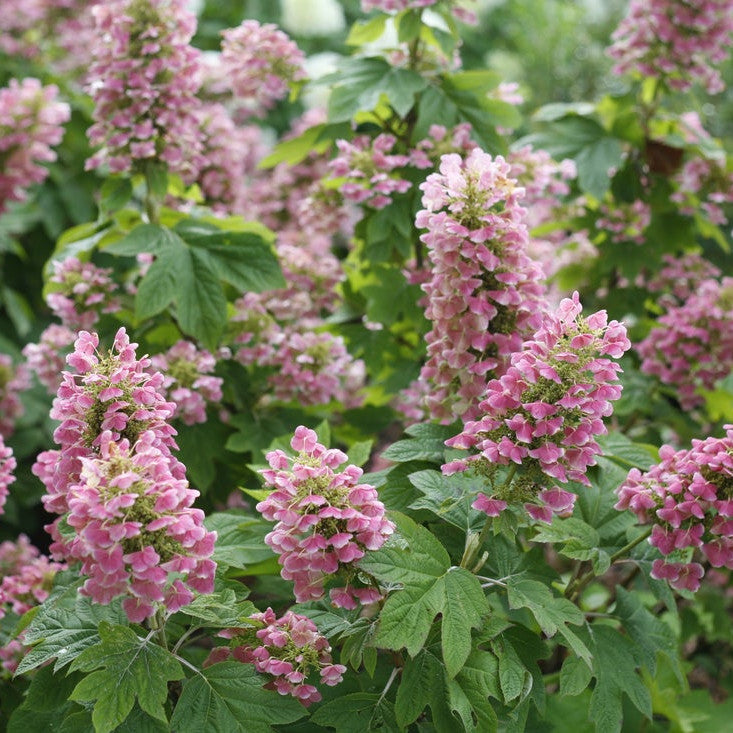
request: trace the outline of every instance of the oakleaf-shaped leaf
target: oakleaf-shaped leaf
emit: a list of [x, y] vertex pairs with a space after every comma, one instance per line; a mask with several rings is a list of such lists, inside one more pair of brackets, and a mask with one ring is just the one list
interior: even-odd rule
[[293, 698], [280, 696], [276, 693], [263, 688], [264, 679], [258, 675], [251, 666], [235, 662], [222, 662], [203, 670], [186, 682], [171, 719], [171, 729], [179, 733], [203, 733], [207, 731], [219, 731], [223, 733], [272, 733], [272, 725], [292, 723], [305, 715], [305, 708]]
[[92, 672], [80, 682], [71, 694], [70, 699], [81, 702], [94, 702], [92, 718], [97, 733], [107, 733], [122, 723], [130, 713], [136, 700], [143, 711], [160, 720], [167, 721], [163, 707], [168, 695], [167, 681], [180, 679], [184, 676], [181, 665], [170, 653], [151, 641], [140, 637], [129, 627], [112, 625], [103, 621], [99, 627], [100, 643], [83, 651], [72, 664], [71, 671]]
[[449, 677], [454, 677], [462, 668], [471, 651], [471, 629], [479, 626], [483, 617], [489, 612], [489, 606], [479, 581], [476, 576], [462, 568], [452, 568], [444, 575], [443, 584], [445, 597], [442, 618], [441, 641], [444, 661]]
[[568, 628], [568, 624], [580, 625], [584, 623], [584, 617], [582, 611], [567, 599], [554, 596], [549, 588], [541, 582], [516, 576], [508, 581], [508, 598], [510, 607], [514, 609], [525, 607], [529, 609], [542, 629], [549, 637], [559, 632], [573, 651], [590, 665], [591, 661], [591, 653], [583, 642], [572, 630]]
[[55, 658], [54, 671], [62, 668], [74, 660], [81, 651], [99, 642], [97, 630], [100, 622], [123, 623], [126, 618], [117, 601], [107, 607], [93, 603], [90, 599], [78, 593], [78, 582], [70, 586], [56, 590], [40, 608], [25, 632], [24, 643], [33, 646], [19, 664], [18, 674], [25, 673]]

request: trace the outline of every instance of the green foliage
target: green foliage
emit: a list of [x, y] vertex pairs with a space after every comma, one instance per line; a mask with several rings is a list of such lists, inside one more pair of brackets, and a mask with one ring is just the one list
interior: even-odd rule
[[251, 666], [235, 662], [221, 662], [201, 671], [186, 681], [170, 722], [172, 729], [184, 733], [199, 733], [203, 731], [228, 731], [246, 733], [270, 733], [274, 730], [273, 725], [293, 723], [305, 714], [303, 706], [294, 699], [280, 697], [276, 693], [262, 688], [262, 679], [256, 674]]
[[80, 702], [94, 702], [92, 717], [96, 733], [106, 733], [113, 730], [128, 717], [136, 700], [142, 710], [158, 720], [167, 721], [164, 705], [168, 696], [167, 682], [181, 679], [184, 675], [180, 665], [171, 654], [148, 638], [140, 638], [132, 629], [102, 621], [99, 626], [100, 642], [87, 648], [76, 657], [70, 670], [90, 673], [79, 682], [70, 695], [70, 699]]
[[385, 583], [402, 585], [402, 589], [392, 593], [381, 611], [374, 643], [385, 648], [398, 650], [404, 647], [413, 658], [424, 645], [437, 614], [442, 614], [441, 641], [444, 662], [449, 676], [453, 678], [462, 667], [471, 650], [471, 628], [477, 628], [489, 609], [478, 579], [463, 568], [452, 567], [445, 549], [429, 532], [404, 515], [398, 515], [396, 520], [401, 540], [406, 543], [406, 547], [391, 545], [368, 555], [360, 564], [363, 569]]

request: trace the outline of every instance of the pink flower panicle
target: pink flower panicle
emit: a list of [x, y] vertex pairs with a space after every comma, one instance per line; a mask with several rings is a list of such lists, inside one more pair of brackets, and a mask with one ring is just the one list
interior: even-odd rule
[[290, 83], [306, 78], [303, 65], [305, 58], [301, 50], [286, 34], [271, 23], [261, 24], [255, 20], [245, 20], [239, 27], [222, 31], [221, 73], [228, 81], [234, 96], [246, 104], [242, 113], [261, 117], [280, 100], [287, 96]]
[[692, 448], [677, 451], [667, 444], [660, 449], [660, 462], [644, 473], [635, 468], [630, 471], [626, 480], [617, 490], [619, 501], [614, 507], [619, 510], [631, 509], [641, 523], [653, 524], [650, 542], [665, 557], [654, 561], [651, 574], [654, 578], [667, 580], [674, 589], [698, 590], [704, 571], [700, 563], [692, 561], [693, 553], [699, 549], [706, 560], [715, 568], [733, 569], [733, 425], [725, 425], [726, 437], [692, 440]]
[[528, 233], [524, 221], [525, 211], [519, 204], [523, 191], [509, 175], [509, 164], [500, 156], [494, 158], [475, 147], [464, 160], [457, 154], [443, 155], [439, 173], [430, 174], [422, 185], [424, 210], [417, 213], [416, 226], [428, 230], [420, 239], [426, 244], [433, 269], [430, 280], [421, 286], [427, 295], [426, 316], [432, 323], [432, 330], [426, 335], [428, 360], [421, 370], [419, 381], [431, 385], [429, 390], [413, 385], [414, 394], [427, 393], [426, 408], [433, 418], [448, 424], [458, 417], [473, 419], [478, 416], [478, 404], [485, 390], [488, 373], [499, 373], [506, 367], [510, 354], [519, 349], [523, 340], [539, 327], [544, 306], [541, 269], [527, 256]]
[[117, 284], [110, 277], [112, 270], [108, 268], [100, 268], [89, 262], [81, 262], [77, 257], [70, 257], [62, 261], [54, 261], [54, 272], [49, 281], [54, 284], [54, 291], [45, 296], [47, 304], [66, 327], [75, 331], [91, 329], [98, 321], [102, 313], [116, 312], [120, 306], [119, 299], [114, 295], [118, 288]]
[[430, 126], [427, 137], [416, 143], [409, 155], [411, 165], [420, 169], [434, 168], [440, 164], [440, 160], [443, 155], [454, 153], [461, 155], [466, 155], [479, 146], [470, 138], [472, 127], [469, 123], [460, 123], [450, 130], [443, 126], [435, 124]]
[[14, 432], [16, 420], [24, 414], [25, 409], [18, 395], [30, 387], [30, 375], [24, 364], [14, 366], [10, 356], [0, 352], [0, 436], [7, 438]]
[[207, 104], [198, 112], [202, 133], [202, 148], [197, 182], [206, 201], [218, 213], [226, 214], [238, 212], [248, 194], [244, 179], [254, 172], [258, 160], [264, 156], [265, 150], [260, 129], [253, 125], [241, 127], [237, 126], [225, 107], [220, 104]]
[[328, 449], [319, 443], [313, 430], [300, 426], [295, 431], [291, 444], [298, 456], [292, 457], [279, 449], [266, 454], [271, 468], [261, 471], [266, 487], [274, 489], [268, 498], [257, 504], [257, 508], [267, 520], [278, 522], [264, 540], [279, 556], [282, 578], [294, 581], [294, 594], [297, 602], [323, 598], [325, 581], [338, 574], [347, 579], [346, 586], [332, 589], [329, 595], [335, 606], [355, 609], [359, 603], [373, 603], [381, 598], [380, 590], [362, 579], [353, 564], [369, 550], [378, 550], [394, 530], [394, 524], [386, 518], [384, 507], [372, 485], [358, 483], [363, 471], [352, 464], [341, 471], [335, 470], [349, 459], [338, 449]]
[[55, 395], [61, 380], [61, 375], [66, 363], [66, 357], [76, 338], [76, 334], [64, 325], [51, 324], [42, 332], [38, 343], [29, 343], [23, 348], [22, 353], [25, 358], [28, 369], [35, 374], [41, 384], [45, 386], [49, 394]]
[[[361, 9], [365, 13], [375, 10], [387, 13], [395, 13], [410, 9], [420, 9], [433, 6], [440, 2], [440, 0], [361, 0]], [[471, 0], [453, 0], [450, 4], [452, 13], [460, 20], [465, 23], [474, 25], [478, 23], [478, 18], [476, 14], [470, 7]]]
[[105, 430], [100, 436], [97, 458], [82, 457], [79, 477], [69, 488], [67, 496], [68, 512], [65, 520], [76, 532], [67, 547], [68, 557], [81, 561], [81, 571], [89, 576], [80, 591], [102, 605], [119, 596], [126, 596], [122, 606], [131, 622], [138, 623], [154, 615], [160, 603], [171, 613], [192, 602], [195, 592], [208, 593], [213, 591], [216, 564], [211, 560], [216, 535], [203, 527], [204, 512], [191, 506], [200, 492], [192, 490], [177, 468], [181, 465], [159, 446], [159, 437], [152, 431], [143, 431], [132, 446], [126, 439], [116, 441], [111, 431]]
[[632, 0], [626, 16], [613, 35], [614, 42], [607, 53], [618, 62], [613, 71], [618, 74], [636, 72], [646, 77], [661, 78], [673, 90], [688, 91], [694, 83], [699, 83], [711, 94], [720, 93], [725, 87], [716, 66], [727, 59], [733, 31], [733, 2], [729, 0]]
[[64, 133], [63, 125], [71, 118], [69, 104], [57, 101], [58, 89], [55, 85], [42, 86], [38, 79], [26, 78], [20, 82], [11, 78], [8, 87], [0, 88], [0, 214], [8, 201], [25, 201], [27, 189], [33, 184], [42, 182], [48, 175], [48, 169], [40, 164], [55, 161], [57, 156], [52, 147], [60, 143]]
[[612, 204], [605, 203], [600, 206], [598, 218], [596, 222], [597, 228], [608, 233], [610, 241], [615, 243], [630, 242], [640, 245], [645, 242], [645, 232], [651, 221], [651, 206], [640, 199], [630, 203], [613, 202]]
[[5, 444], [1, 433], [0, 436], [0, 515], [4, 514], [4, 506], [6, 502], [9, 491], [9, 487], [15, 480], [14, 472], [17, 465], [16, 459], [14, 458], [12, 449]]
[[334, 664], [328, 639], [319, 633], [315, 624], [307, 617], [288, 611], [279, 619], [270, 607], [264, 612], [249, 616], [250, 627], [227, 629], [219, 635], [231, 639], [230, 647], [218, 647], [212, 651], [207, 664], [223, 661], [231, 657], [243, 663], [253, 664], [258, 672], [268, 675], [271, 679], [265, 684], [265, 688], [275, 690], [282, 695], [291, 695], [307, 706], [321, 700], [321, 695], [313, 684], [306, 682], [312, 671], [318, 670], [321, 683], [332, 687], [342, 681], [342, 676], [346, 669], [344, 665]]
[[164, 374], [163, 388], [167, 397], [176, 407], [173, 418], [179, 418], [187, 425], [207, 422], [206, 408], [208, 404], [215, 405], [221, 401], [223, 379], [212, 375], [217, 362], [215, 358], [209, 351], [197, 349], [196, 345], [188, 341], [179, 341], [164, 354], [155, 355], [151, 359], [151, 366]]
[[[19, 535], [17, 542], [5, 541], [0, 544], [0, 621], [10, 613], [19, 616], [47, 599], [56, 573], [66, 568], [64, 564], [51, 562], [48, 557], [40, 555], [38, 549], [31, 544], [25, 535]], [[20, 661], [28, 650], [23, 643], [23, 632], [18, 637], [0, 646], [0, 668], [11, 674], [15, 672]], [[10, 616], [8, 632], [15, 626], [16, 620]]]
[[704, 404], [704, 398], [698, 392], [698, 388], [713, 389], [717, 380], [727, 377], [733, 366], [733, 332], [730, 327], [733, 316], [733, 278], [726, 277], [720, 282], [714, 279], [706, 279], [697, 283], [694, 290], [681, 305], [671, 305], [644, 340], [638, 344], [637, 351], [642, 359], [641, 368], [643, 372], [657, 377], [665, 384], [672, 385], [676, 388], [680, 405], [687, 411]]
[[235, 359], [245, 366], [254, 365], [271, 368], [268, 378], [268, 385], [272, 394], [266, 398], [289, 402], [295, 400], [307, 405], [326, 404], [334, 399], [355, 407], [361, 400], [358, 392], [363, 385], [365, 375], [364, 364], [350, 355], [342, 338], [326, 331], [318, 332], [309, 329], [321, 322], [317, 319], [306, 319], [298, 323], [281, 325], [264, 305], [265, 299], [257, 294], [249, 293], [235, 303], [236, 311], [232, 324], [236, 331], [235, 342], [239, 345], [235, 353]]
[[187, 181], [195, 179], [201, 147], [201, 135], [197, 110], [200, 104], [196, 95], [201, 84], [200, 52], [189, 44], [196, 29], [196, 19], [185, 0], [112, 0], [92, 7], [97, 29], [93, 63], [89, 74], [89, 89], [95, 103], [94, 122], [88, 132], [91, 145], [104, 147], [85, 163], [89, 170], [107, 164], [112, 172], [144, 171], [147, 161], [161, 161]]
[[[148, 431], [155, 435], [155, 447], [168, 454], [177, 447], [174, 440], [175, 431], [168, 423], [175, 409], [175, 404], [166, 402], [161, 392], [164, 378], [160, 372], [149, 374], [150, 361], [147, 357], [137, 360], [135, 352], [136, 344], [130, 342], [125, 330], [121, 327], [116, 335], [112, 349], [105, 354], [97, 353], [99, 342], [97, 334], [81, 331], [75, 343], [75, 350], [67, 358], [67, 362], [77, 373], [64, 372], [50, 415], [61, 422], [54, 432], [54, 439], [61, 448], [40, 453], [32, 469], [45, 485], [48, 493], [42, 499], [47, 512], [62, 515], [69, 511], [68, 500], [69, 487], [79, 480], [82, 465], [81, 458], [93, 458], [99, 454], [101, 437], [105, 431], [110, 431], [114, 440], [126, 439], [133, 446], [142, 433]], [[64, 543], [56, 529], [51, 530], [55, 541], [50, 548], [54, 553], [64, 556]], [[185, 468], [171, 457], [173, 477], [184, 479]]]
[[664, 265], [646, 284], [647, 291], [660, 294], [656, 302], [666, 309], [684, 304], [698, 289], [704, 280], [718, 278], [722, 273], [718, 268], [699, 254], [695, 253], [688, 253], [680, 256], [664, 255], [662, 259]]
[[332, 177], [346, 179], [338, 188], [345, 199], [357, 204], [363, 204], [375, 209], [380, 209], [390, 204], [393, 193], [405, 193], [413, 184], [393, 172], [397, 169], [402, 168], [409, 164], [410, 156], [391, 153], [397, 141], [394, 136], [383, 133], [372, 140], [366, 135], [358, 136], [351, 141], [341, 140], [336, 141], [339, 153], [330, 163]]
[[[571, 299], [563, 299], [556, 313], [546, 313], [542, 327], [511, 358], [511, 364], [502, 377], [490, 381], [479, 409], [485, 414], [480, 420], [465, 423], [463, 432], [445, 442], [451, 447], [476, 450], [476, 454], [443, 465], [443, 473], [450, 474], [473, 467], [487, 475], [494, 490], [491, 496], [480, 494], [473, 506], [495, 517], [511, 502], [526, 501], [525, 507], [533, 518], [550, 521], [553, 513], [564, 515], [572, 511], [575, 496], [552, 485], [549, 479], [561, 482], [573, 481], [589, 485], [585, 472], [601, 451], [595, 436], [607, 433], [602, 419], [612, 413], [611, 401], [619, 399], [622, 387], [616, 380], [620, 367], [608, 357], [619, 358], [630, 346], [625, 327], [616, 321], [608, 322], [605, 310], [584, 318], [580, 315], [582, 308], [576, 291]], [[493, 487], [496, 465], [520, 465], [523, 471], [519, 479], [507, 486]]]
[[696, 216], [702, 211], [713, 224], [727, 227], [728, 221], [723, 205], [733, 203], [733, 173], [726, 171], [719, 161], [703, 158], [690, 158], [674, 176], [673, 181], [677, 189], [669, 198], [680, 205], [680, 213], [689, 216]]

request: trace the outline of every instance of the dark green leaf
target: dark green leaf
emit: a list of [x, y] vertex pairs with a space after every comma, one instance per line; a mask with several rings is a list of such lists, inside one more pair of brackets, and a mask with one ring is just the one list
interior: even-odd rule
[[186, 246], [179, 236], [168, 228], [152, 224], [140, 224], [121, 239], [104, 247], [106, 253], [122, 256], [135, 256], [143, 253], [158, 254], [164, 250], [173, 248], [182, 249]]
[[578, 172], [578, 182], [582, 191], [589, 193], [600, 200], [609, 189], [611, 182], [609, 172], [613, 169], [617, 169], [623, 161], [623, 150], [619, 140], [607, 136], [582, 149], [575, 158]]
[[393, 704], [385, 698], [381, 698], [378, 694], [364, 693], [353, 693], [332, 700], [318, 708], [311, 716], [311, 721], [318, 725], [335, 728], [338, 733], [369, 733], [373, 731], [397, 732], [399, 730], [395, 717]]
[[570, 655], [565, 659], [560, 672], [560, 694], [564, 696], [575, 696], [580, 694], [586, 690], [592, 678], [592, 672], [588, 665], [581, 659], [575, 655]]
[[95, 702], [92, 717], [97, 733], [106, 733], [122, 723], [130, 713], [136, 700], [144, 711], [153, 717], [163, 721], [168, 721], [163, 707], [168, 695], [167, 681], [181, 679], [184, 675], [180, 664], [170, 653], [151, 641], [139, 638], [132, 629], [124, 626], [113, 626], [105, 621], [99, 625], [100, 643], [83, 651], [72, 664], [71, 670], [90, 672], [74, 689], [70, 699], [82, 702]]
[[133, 194], [132, 185], [128, 177], [110, 177], [104, 181], [100, 190], [100, 209], [106, 215], [119, 209], [125, 206]]
[[176, 283], [181, 253], [177, 249], [170, 248], [160, 252], [139, 284], [135, 298], [135, 307], [136, 317], [141, 320], [147, 319], [160, 313], [173, 302], [177, 294], [177, 288]]
[[397, 721], [400, 726], [406, 726], [415, 721], [425, 708], [439, 692], [439, 682], [442, 675], [442, 668], [438, 659], [431, 653], [423, 649], [415, 658], [407, 660], [403, 669], [400, 684], [397, 692], [395, 704], [395, 713]]
[[584, 623], [583, 612], [567, 599], [554, 596], [549, 588], [541, 582], [518, 576], [508, 579], [508, 598], [510, 607], [515, 609], [525, 607], [529, 609], [542, 629], [549, 637], [559, 632], [573, 651], [590, 665], [591, 653], [578, 636], [569, 628], [569, 624], [579, 625]]
[[212, 265], [211, 258], [204, 252], [194, 248], [182, 254], [180, 275], [178, 280], [177, 313], [180, 326], [183, 331], [199, 340], [210, 350], [214, 350], [217, 346], [227, 319], [227, 302], [219, 279]]
[[203, 733], [209, 731], [225, 733], [272, 733], [273, 725], [293, 723], [305, 714], [305, 708], [293, 698], [280, 696], [275, 692], [263, 689], [264, 679], [256, 674], [252, 666], [234, 662], [223, 662], [210, 667], [186, 681], [170, 722], [171, 729], [179, 733]]

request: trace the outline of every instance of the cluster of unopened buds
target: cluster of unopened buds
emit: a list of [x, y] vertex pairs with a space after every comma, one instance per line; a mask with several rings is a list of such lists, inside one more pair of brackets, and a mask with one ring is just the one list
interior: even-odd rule
[[625, 327], [616, 321], [608, 322], [605, 310], [583, 318], [577, 291], [571, 299], [562, 300], [556, 314], [545, 314], [543, 325], [521, 350], [512, 355], [510, 365], [505, 374], [489, 383], [479, 409], [485, 414], [481, 419], [465, 423], [463, 431], [446, 442], [450, 447], [476, 450], [475, 454], [444, 464], [443, 473], [449, 474], [473, 468], [488, 475], [493, 482], [497, 466], [522, 466], [522, 474], [512, 482], [513, 470], [503, 485], [492, 486], [492, 495], [481, 493], [472, 506], [492, 516], [498, 516], [511, 503], [524, 501], [527, 512], [535, 519], [550, 522], [553, 514], [565, 515], [571, 513], [576, 495], [548, 484], [548, 478], [561, 482], [573, 481], [589, 485], [586, 471], [601, 451], [595, 437], [607, 433], [602, 419], [612, 413], [611, 401], [620, 398], [621, 388], [617, 378], [620, 367], [608, 357], [619, 358], [630, 346]]
[[251, 625], [246, 628], [232, 628], [221, 632], [220, 636], [231, 639], [230, 647], [218, 647], [211, 652], [206, 664], [212, 664], [232, 658], [243, 663], [253, 664], [258, 672], [269, 675], [271, 679], [265, 686], [283, 695], [291, 695], [307, 706], [322, 699], [315, 686], [306, 681], [313, 670], [317, 670], [322, 684], [333, 686], [342, 681], [342, 676], [346, 669], [344, 665], [333, 663], [330, 646], [326, 637], [320, 634], [315, 624], [307, 617], [288, 611], [280, 619], [269, 607], [265, 612], [253, 614], [248, 620]]
[[394, 524], [385, 517], [385, 509], [373, 486], [359, 483], [363, 470], [350, 464], [340, 472], [336, 469], [349, 459], [341, 450], [327, 448], [318, 442], [316, 432], [299, 425], [290, 444], [298, 455], [291, 457], [281, 450], [269, 451], [267, 458], [271, 468], [261, 471], [267, 488], [273, 488], [272, 493], [256, 506], [266, 519], [278, 522], [264, 540], [279, 556], [282, 578], [294, 581], [294, 595], [298, 602], [322, 598], [325, 592], [324, 587], [329, 578], [340, 574], [348, 579], [346, 586], [332, 589], [329, 594], [335, 606], [355, 609], [359, 603], [370, 604], [382, 598], [379, 589], [369, 582], [363, 582], [354, 564], [370, 550], [378, 550], [394, 530]]
[[118, 287], [111, 277], [111, 269], [98, 267], [90, 262], [81, 262], [77, 257], [70, 257], [62, 261], [53, 262], [54, 271], [49, 279], [53, 289], [46, 297], [46, 303], [67, 328], [74, 330], [87, 330], [93, 327], [102, 314], [116, 311], [120, 306], [119, 301], [114, 295]]
[[371, 140], [367, 135], [358, 136], [351, 141], [337, 140], [339, 154], [330, 163], [332, 177], [346, 179], [338, 188], [345, 199], [354, 203], [367, 205], [375, 209], [383, 208], [391, 203], [393, 193], [405, 193], [412, 185], [409, 181], [394, 174], [395, 170], [407, 166], [410, 161], [410, 156], [391, 153], [397, 141], [394, 136], [384, 133]]
[[641, 523], [653, 525], [649, 541], [665, 558], [653, 561], [652, 577], [666, 580], [676, 589], [697, 590], [704, 573], [702, 565], [692, 560], [694, 551], [700, 550], [707, 561], [715, 568], [733, 569], [733, 425], [725, 425], [726, 437], [692, 441], [691, 449], [677, 450], [665, 444], [660, 450], [660, 462], [644, 473], [634, 468], [617, 491], [619, 500], [615, 507], [619, 510], [631, 509]]
[[216, 359], [210, 352], [197, 348], [194, 343], [182, 340], [173, 345], [165, 354], [154, 355], [151, 359], [152, 366], [164, 374], [162, 386], [167, 398], [176, 405], [173, 417], [181, 419], [186, 425], [207, 422], [206, 405], [219, 403], [222, 398], [222, 388], [223, 379], [212, 375], [216, 364]]

